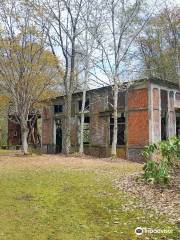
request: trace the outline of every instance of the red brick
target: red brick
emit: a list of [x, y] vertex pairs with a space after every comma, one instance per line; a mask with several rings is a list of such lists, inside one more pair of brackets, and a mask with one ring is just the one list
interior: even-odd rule
[[129, 109], [140, 108], [144, 108], [148, 107], [148, 90], [146, 89], [139, 89], [137, 90], [133, 90], [129, 91], [128, 96], [128, 107]]
[[52, 144], [52, 136], [53, 132], [51, 131], [53, 131], [52, 124], [53, 124], [52, 122], [52, 118], [51, 114], [50, 107], [47, 107], [43, 109], [42, 118], [43, 118], [42, 131], [42, 143], [45, 144]]
[[128, 145], [144, 146], [144, 145], [148, 144], [149, 134], [149, 130], [148, 115], [148, 111], [137, 111], [135, 112], [129, 112], [128, 119]]

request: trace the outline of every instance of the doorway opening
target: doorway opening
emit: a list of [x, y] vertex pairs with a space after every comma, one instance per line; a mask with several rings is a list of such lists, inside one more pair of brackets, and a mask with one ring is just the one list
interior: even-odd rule
[[161, 99], [161, 140], [167, 140], [168, 135], [167, 132], [168, 123], [167, 119], [168, 115], [167, 116], [168, 110], [168, 92], [166, 90], [162, 90], [160, 91]]
[[176, 136], [179, 137], [180, 137], [180, 110], [177, 110], [176, 113]]
[[61, 153], [62, 151], [62, 133], [61, 120], [57, 119], [59, 120], [56, 120], [56, 153]]
[[167, 140], [167, 113], [168, 112], [165, 111], [161, 112], [161, 140]]

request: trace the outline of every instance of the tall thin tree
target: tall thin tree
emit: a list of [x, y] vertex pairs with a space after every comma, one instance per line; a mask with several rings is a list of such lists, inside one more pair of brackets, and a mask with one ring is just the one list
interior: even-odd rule
[[[54, 55], [58, 56], [60, 55], [62, 60], [62, 64], [64, 68], [63, 84], [64, 94], [65, 110], [64, 108], [65, 120], [64, 138], [63, 145], [63, 150], [66, 154], [70, 153], [71, 149], [71, 113], [72, 95], [76, 87], [77, 74], [76, 69], [76, 58], [78, 50], [77, 39], [83, 30], [80, 19], [81, 19], [81, 14], [84, 8], [85, 0], [47, 0], [43, 1], [31, 1], [31, 5], [36, 13], [36, 18], [41, 26], [46, 29], [48, 36], [48, 42]], [[62, 88], [62, 84], [60, 83], [60, 84]]]
[[[133, 0], [135, 1], [127, 0], [107, 0], [103, 1], [99, 4], [100, 12], [103, 12], [103, 18], [101, 22], [100, 33], [96, 36], [98, 36], [97, 40], [99, 44], [99, 59], [95, 63], [97, 68], [99, 68], [105, 76], [108, 83], [112, 86], [113, 96], [113, 113], [114, 123], [113, 134], [112, 147], [111, 152], [112, 156], [116, 156], [117, 136], [117, 132], [118, 128], [117, 124], [118, 112], [118, 92], [124, 90], [123, 79], [121, 75], [121, 70], [123, 70], [123, 63], [126, 59], [129, 51], [132, 50], [132, 46], [136, 38], [141, 31], [145, 25], [149, 18], [150, 14], [146, 14], [143, 8], [143, 2], [140, 0]], [[138, 20], [141, 19], [141, 21]]]

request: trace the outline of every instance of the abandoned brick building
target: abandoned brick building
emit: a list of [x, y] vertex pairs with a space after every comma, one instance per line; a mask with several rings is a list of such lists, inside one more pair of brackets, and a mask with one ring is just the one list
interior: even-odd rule
[[[12, 118], [9, 118], [8, 123], [8, 146], [20, 146], [22, 142], [21, 141], [21, 130], [20, 126], [16, 121], [10, 120]], [[37, 119], [37, 116], [31, 116], [33, 115], [29, 116], [28, 129], [29, 129], [28, 134], [28, 143], [31, 145], [35, 145], [33, 146], [40, 144], [41, 140], [41, 137], [38, 131], [38, 121], [40, 118], [40, 114]], [[29, 123], [35, 118], [34, 117], [36, 118], [33, 124]], [[31, 118], [31, 121], [30, 120]]]
[[[152, 79], [150, 80], [143, 80], [135, 81], [127, 91], [119, 93], [118, 104], [118, 128], [117, 151], [118, 156], [130, 159], [141, 159], [140, 153], [146, 144], [166, 139], [169, 137], [180, 134], [180, 90], [176, 84], [156, 79]], [[110, 155], [111, 149], [113, 125], [114, 124], [111, 105], [112, 101], [112, 92], [111, 87], [103, 87], [98, 89], [88, 91], [87, 96], [85, 117], [84, 136], [84, 143], [85, 153], [100, 157], [105, 157]], [[45, 108], [42, 115], [42, 148], [44, 153], [57, 153], [62, 151], [64, 147], [63, 141], [64, 131], [64, 99], [62, 95], [53, 100], [50, 106]], [[82, 99], [82, 92], [73, 93], [72, 110], [72, 125], [71, 136], [72, 150], [77, 152], [79, 145], [80, 119], [80, 115]]]

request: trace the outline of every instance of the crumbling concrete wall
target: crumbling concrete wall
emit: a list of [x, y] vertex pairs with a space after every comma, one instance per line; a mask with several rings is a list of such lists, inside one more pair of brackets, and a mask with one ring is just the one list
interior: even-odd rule
[[177, 101], [175, 97], [176, 93], [177, 90], [175, 89], [164, 86], [159, 85], [153, 85], [152, 83], [151, 87], [152, 101], [150, 106], [151, 110], [151, 119], [152, 129], [150, 129], [152, 137], [151, 142], [156, 142], [161, 140], [163, 135], [162, 128], [162, 124], [161, 117], [162, 119], [164, 110], [166, 113], [166, 137], [168, 138], [176, 135], [176, 112], [175, 112], [177, 105]]
[[152, 107], [152, 133], [153, 131], [152, 136], [153, 136], [152, 138], [152, 142], [160, 141], [161, 137], [161, 124], [160, 120], [161, 121], [160, 117], [161, 115], [160, 116], [161, 111], [160, 98], [160, 89], [158, 88], [153, 88], [151, 93], [152, 95], [152, 105], [149, 106]]

